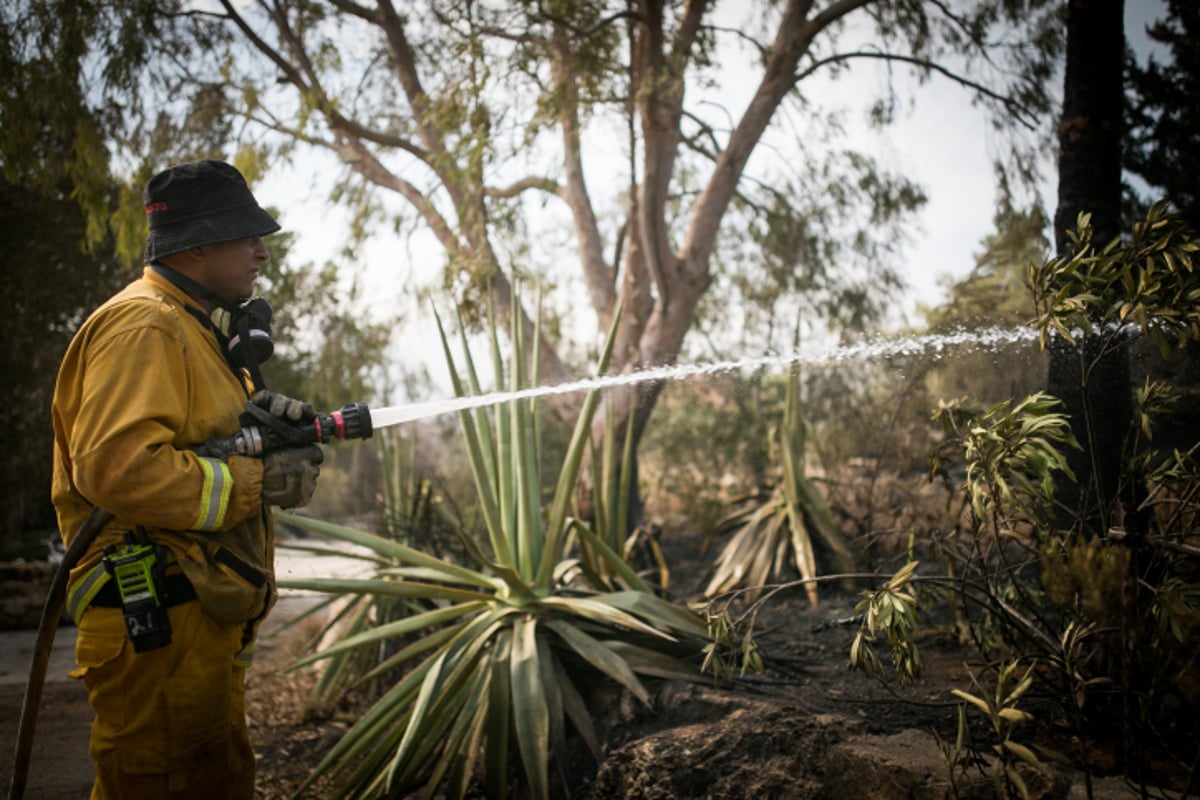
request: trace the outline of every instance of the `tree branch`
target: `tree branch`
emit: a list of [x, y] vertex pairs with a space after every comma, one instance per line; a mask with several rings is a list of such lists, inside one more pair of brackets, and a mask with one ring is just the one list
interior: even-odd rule
[[413, 184], [390, 171], [358, 140], [348, 139], [344, 141], [326, 144], [347, 164], [372, 184], [397, 192], [409, 202], [430, 228], [449, 255], [453, 257], [461, 254], [462, 248], [453, 229], [424, 193]]
[[937, 63], [926, 59], [901, 54], [867, 51], [855, 51], [837, 54], [817, 61], [793, 77], [793, 86], [812, 74], [822, 67], [858, 58], [873, 59], [905, 63], [936, 72], [951, 80], [1003, 105], [1017, 121], [1031, 131], [1037, 131], [1037, 120], [1034, 114], [1016, 101], [964, 76], [960, 75]]
[[761, 60], [764, 62], [769, 58], [769, 50], [753, 37], [740, 30], [722, 26], [709, 25], [705, 26], [707, 30], [731, 34], [736, 38], [740, 39], [747, 43], [757, 50]]
[[280, 12], [267, 10], [281, 35], [301, 63], [299, 68], [255, 33], [228, 0], [220, 0], [226, 11], [225, 18], [232, 20], [258, 51], [267, 57], [283, 73], [285, 81], [296, 87], [298, 91], [315, 99], [317, 108], [321, 111], [331, 129], [384, 146], [403, 150], [428, 163], [428, 152], [406, 139], [372, 129], [341, 114], [327, 97], [299, 39]]
[[371, 9], [360, 5], [350, 0], [328, 0], [334, 7], [341, 11], [369, 22], [376, 25], [382, 25], [382, 20], [377, 12]]
[[440, 132], [427, 120], [427, 112], [431, 103], [428, 95], [421, 83], [416, 67], [416, 57], [405, 33], [403, 23], [390, 0], [379, 0], [380, 26], [387, 42], [393, 65], [410, 106], [422, 145], [428, 157], [423, 159], [437, 175], [451, 197], [456, 207], [461, 209], [468, 194], [464, 189], [439, 162], [447, 160], [440, 157], [446, 155], [444, 140]]
[[538, 190], [558, 196], [562, 194], [563, 189], [550, 178], [534, 176], [528, 176], [502, 187], [495, 187], [485, 186], [482, 191], [485, 197], [501, 199], [512, 198], [528, 190]]
[[[230, 0], [220, 0], [222, 6], [225, 10], [225, 17], [233, 21], [254, 47], [270, 59], [284, 74], [287, 82], [291, 83], [303, 92], [312, 88], [305, 84], [303, 75], [297, 68], [257, 34], [234, 8]], [[270, 9], [266, 13], [271, 14]]]
[[457, 239], [444, 218], [423, 192], [414, 185], [391, 172], [360, 142], [350, 139], [337, 141], [321, 138], [284, 124], [274, 117], [263, 119], [251, 115], [251, 119], [264, 127], [308, 144], [328, 150], [336, 155], [347, 165], [369, 182], [377, 186], [397, 192], [408, 201], [431, 229], [448, 253], [457, 253], [460, 249]]
[[[817, 14], [808, 25], [805, 35], [811, 40], [816, 34], [853, 11], [877, 1], [878, 0], [838, 0], [823, 11]], [[812, 4], [811, 0], [808, 1], [807, 6], [803, 11], [805, 17]]]
[[603, 242], [584, 175], [578, 111], [578, 95], [572, 51], [565, 27], [554, 25], [551, 53], [551, 72], [553, 89], [560, 99], [558, 121], [564, 149], [563, 160], [564, 183], [559, 193], [571, 210], [578, 243], [578, 253], [590, 301], [604, 329], [610, 324], [616, 301], [616, 287], [611, 273], [603, 257]]
[[658, 307], [665, 311], [671, 305], [671, 293], [680, 264], [670, 238], [669, 226], [664, 216], [669, 185], [677, 158], [685, 83], [684, 76], [707, 6], [706, 0], [688, 2], [668, 54], [665, 41], [663, 5], [660, 0], [643, 0], [636, 58], [634, 95], [642, 98], [639, 104], [644, 139], [642, 200], [638, 205], [643, 258], [658, 295]]
[[[682, 136], [682, 141], [694, 151], [703, 154], [710, 160], [715, 161], [721, 147], [713, 127], [692, 112], [684, 111], [683, 117], [695, 123], [698, 129], [694, 135]], [[705, 149], [702, 143], [702, 139], [707, 139], [712, 150]]]
[[627, 10], [616, 12], [599, 20], [590, 27], [585, 29], [572, 25], [570, 21], [559, 15], [554, 14], [548, 11], [541, 0], [538, 1], [538, 16], [550, 22], [556, 27], [564, 29], [581, 38], [589, 38], [609, 26], [623, 19], [640, 19], [639, 15]]
[[761, 138], [772, 116], [792, 86], [792, 76], [801, 57], [809, 48], [816, 32], [833, 21], [829, 16], [834, 9], [843, 14], [869, 0], [846, 0], [836, 3], [820, 15], [820, 22], [805, 20], [812, 0], [789, 0], [786, 7], [762, 77], [746, 110], [732, 132], [724, 149], [719, 152], [713, 172], [698, 201], [685, 241], [683, 255], [691, 283], [701, 292], [709, 279], [708, 264], [715, 242], [720, 221], [736, 191], [750, 154]]

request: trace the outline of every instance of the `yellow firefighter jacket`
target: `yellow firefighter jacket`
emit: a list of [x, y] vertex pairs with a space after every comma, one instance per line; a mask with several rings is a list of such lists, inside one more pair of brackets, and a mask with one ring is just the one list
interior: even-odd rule
[[[188, 448], [237, 432], [250, 387], [229, 368], [213, 332], [184, 308], [198, 305], [181, 290], [147, 268], [142, 276], [96, 310], [75, 335], [61, 365], [53, 402], [54, 456], [52, 495], [63, 540], [69, 542], [93, 508], [102, 508], [115, 515], [71, 573], [68, 607], [78, 618], [98, 588], [104, 569], [94, 569], [106, 544], [121, 544], [123, 532], [143, 525], [152, 540], [168, 547], [192, 582], [203, 604], [207, 597], [233, 600], [219, 621], [231, 625], [263, 615], [271, 602], [273, 549], [271, 512], [261, 502], [262, 464], [258, 459], [233, 456], [227, 462], [198, 456]], [[211, 563], [215, 552], [232, 553], [242, 568], [240, 576]], [[245, 564], [266, 581], [256, 587], [236, 586], [245, 576]]]

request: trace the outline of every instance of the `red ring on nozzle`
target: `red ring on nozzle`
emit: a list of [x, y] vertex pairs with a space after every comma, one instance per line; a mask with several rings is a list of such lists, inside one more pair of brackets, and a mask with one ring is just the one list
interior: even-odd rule
[[320, 417], [319, 415], [314, 418], [315, 439], [317, 443], [323, 442], [322, 429]]
[[346, 432], [344, 416], [340, 411], [335, 411], [330, 415], [333, 417], [335, 424], [335, 434], [338, 439], [345, 439]]

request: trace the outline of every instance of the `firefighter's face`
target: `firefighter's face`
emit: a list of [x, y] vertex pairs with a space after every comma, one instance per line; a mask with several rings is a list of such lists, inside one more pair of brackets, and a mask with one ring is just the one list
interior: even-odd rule
[[260, 266], [269, 259], [269, 254], [260, 236], [254, 236], [243, 239], [204, 246], [197, 249], [204, 258], [204, 277], [200, 280], [205, 286], [229, 302], [238, 303], [251, 297]]

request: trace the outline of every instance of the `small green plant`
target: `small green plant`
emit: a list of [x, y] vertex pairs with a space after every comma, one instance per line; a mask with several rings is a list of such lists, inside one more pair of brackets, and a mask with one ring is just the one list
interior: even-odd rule
[[1073, 478], [1062, 451], [1064, 447], [1079, 447], [1065, 416], [1055, 410], [1060, 404], [1057, 399], [1040, 392], [1018, 401], [1004, 401], [983, 412], [969, 410], [963, 402], [940, 403], [934, 418], [950, 436], [946, 445], [960, 447], [967, 467], [965, 487], [975, 519], [1000, 534], [1011, 532], [1020, 526], [1035, 523], [1049, 512], [1047, 507], [1053, 502], [1055, 473], [1062, 472]]
[[[343, 782], [339, 797], [368, 798], [397, 795], [423, 786], [422, 796], [465, 797], [481, 765], [483, 791], [490, 797], [507, 797], [515, 763], [532, 798], [551, 795], [551, 763], [566, 771], [566, 739], [572, 728], [598, 758], [599, 744], [586, 703], [590, 685], [606, 677], [648, 705], [650, 698], [643, 675], [702, 679], [691, 657], [698, 659], [709, 634], [701, 616], [656, 596], [599, 534], [568, 513], [599, 397], [595, 390], [587, 395], [560, 471], [548, 486], [542, 480], [537, 398], [513, 399], [493, 409], [483, 407], [459, 412], [483, 521], [481, 533], [462, 532], [469, 565], [454, 564], [388, 538], [314, 520], [291, 520], [331, 537], [361, 545], [396, 563], [368, 579], [291, 581], [283, 585], [340, 595], [421, 599], [430, 609], [353, 635], [299, 661], [300, 666], [394, 639], [406, 642], [364, 679], [398, 668], [405, 672], [325, 755], [301, 791], [326, 772], [338, 774]], [[491, 337], [494, 375], [511, 390], [536, 382], [536, 346], [528, 348], [518, 324], [511, 331], [512, 352], [506, 365], [494, 323]], [[457, 395], [480, 394], [480, 381], [464, 335], [465, 370], [459, 371], [439, 319], [443, 347]], [[563, 557], [572, 536], [588, 546], [583, 574], [615, 576], [600, 587], [566, 580], [578, 562]], [[611, 334], [597, 368], [604, 371], [613, 342]], [[548, 487], [551, 499], [547, 507], [541, 500]]]
[[965, 711], [965, 704], [960, 703], [957, 712], [957, 722], [955, 738], [953, 742], [946, 741], [936, 730], [932, 732], [948, 773], [953, 797], [957, 799], [961, 797], [958, 781], [958, 774], [967, 768], [972, 758], [967, 745], [967, 727]]
[[744, 677], [748, 671], [763, 672], [765, 668], [754, 634], [754, 621], [734, 620], [725, 608], [717, 609], [711, 602], [703, 610], [710, 640], [704, 649], [704, 661], [701, 668], [702, 672], [712, 675], [716, 684], [722, 686], [731, 683], [734, 677]]
[[1049, 521], [1053, 515], [1055, 476], [1058, 472], [1070, 473], [1063, 450], [1078, 446], [1056, 399], [1039, 393], [1018, 401], [1005, 401], [983, 411], [971, 409], [963, 402], [941, 403], [934, 416], [949, 436], [934, 460], [936, 472], [944, 469], [953, 449], [958, 451], [966, 464], [965, 492], [970, 512], [956, 538], [950, 584], [980, 648], [986, 652], [999, 641], [1022, 647], [1032, 646], [1049, 655], [1055, 650], [1055, 637], [1037, 611], [1043, 604], [1038, 583], [1038, 544], [1054, 536]]
[[[991, 772], [996, 797], [1007, 799], [1016, 795], [1025, 800], [1030, 800], [1030, 791], [1018, 765], [1024, 764], [1042, 773], [1046, 773], [1046, 767], [1029, 746], [1016, 739], [1017, 726], [1033, 719], [1033, 715], [1019, 708], [1018, 703], [1034, 684], [1034, 664], [1018, 675], [1020, 664], [1016, 659], [1000, 667], [994, 689], [990, 692], [983, 689], [973, 675], [972, 681], [979, 694], [974, 694], [958, 689], [952, 690], [952, 694], [981, 711], [991, 724], [995, 742], [992, 747], [994, 756]], [[961, 744], [965, 718], [960, 714], [958, 740]]]
[[918, 595], [913, 579], [918, 562], [910, 561], [878, 589], [865, 593], [855, 609], [855, 615], [861, 615], [860, 626], [850, 647], [849, 666], [870, 676], [885, 678], [887, 674], [872, 646], [882, 632], [885, 637], [891, 656], [891, 673], [902, 686], [920, 676], [921, 670], [920, 654], [913, 636], [918, 627]]
[[1075, 231], [1069, 231], [1071, 255], [1052, 259], [1029, 269], [1029, 283], [1037, 312], [1035, 322], [1044, 348], [1052, 331], [1073, 344], [1082, 335], [1101, 331], [1108, 342], [1115, 342], [1132, 333], [1147, 334], [1165, 358], [1175, 348], [1200, 340], [1200, 305], [1197, 301], [1200, 281], [1194, 261], [1200, 245], [1194, 232], [1179, 213], [1165, 201], [1153, 204], [1144, 219], [1134, 224], [1132, 235], [1126, 243], [1118, 239], [1098, 246], [1094, 243], [1089, 213], [1080, 213]]

